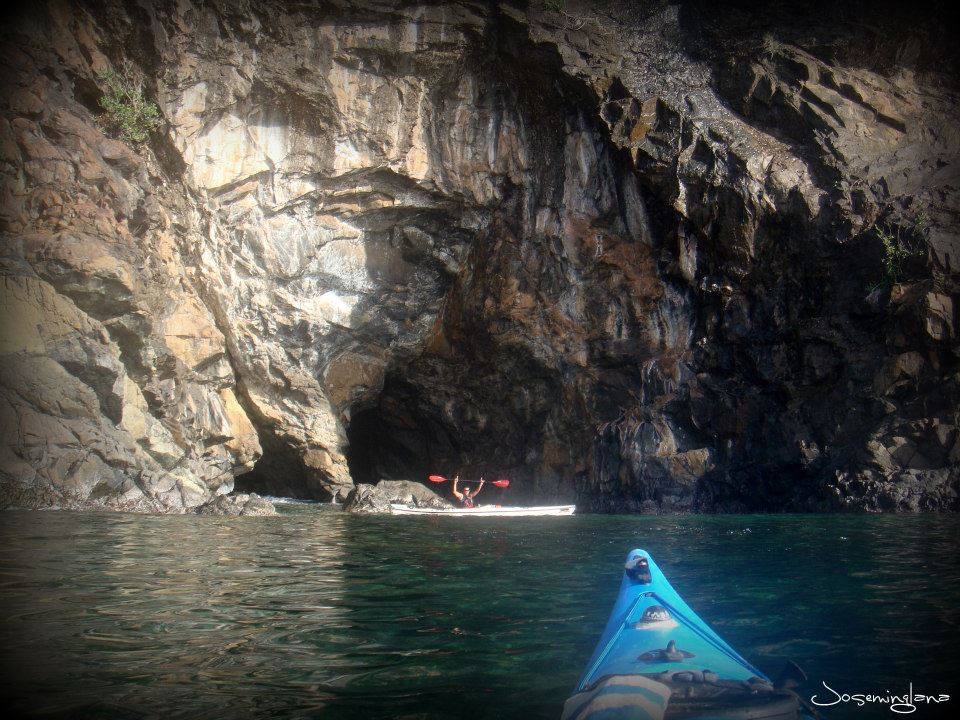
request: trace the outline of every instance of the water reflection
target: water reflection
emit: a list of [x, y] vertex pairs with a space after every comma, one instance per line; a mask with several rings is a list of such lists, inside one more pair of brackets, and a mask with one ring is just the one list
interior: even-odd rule
[[342, 576], [336, 563], [344, 554], [337, 523], [327, 523], [316, 513], [290, 525], [279, 519], [164, 518], [106, 515], [12, 513], [5, 517], [2, 573], [4, 585], [4, 693], [15, 697], [16, 709], [94, 716], [161, 708], [174, 715], [239, 716], [264, 706], [261, 697], [314, 688], [314, 705], [328, 666], [342, 655], [325, 635], [342, 624]]
[[[616, 592], [623, 555], [631, 546], [647, 547], [690, 603], [751, 661], [774, 674], [789, 657], [807, 668], [814, 685], [825, 679], [845, 688], [878, 692], [911, 681], [933, 692], [954, 692], [960, 668], [958, 522], [955, 518], [798, 517], [587, 517], [510, 520], [351, 517], [315, 507], [292, 507], [280, 518], [143, 517], [108, 514], [10, 512], [0, 516], [2, 695], [11, 710], [57, 717], [419, 717], [554, 718], [595, 643]], [[830, 717], [858, 717], [853, 707]]]

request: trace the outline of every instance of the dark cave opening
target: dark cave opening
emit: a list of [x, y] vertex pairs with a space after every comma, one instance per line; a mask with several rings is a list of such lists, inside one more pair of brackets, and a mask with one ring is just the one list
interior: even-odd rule
[[[396, 398], [382, 396], [377, 405], [362, 409], [354, 415], [348, 431], [349, 447], [347, 451], [348, 464], [354, 483], [375, 484], [382, 480], [408, 480], [421, 483], [448, 500], [453, 500], [449, 483], [429, 483], [428, 476], [435, 473], [451, 479], [458, 473], [465, 482], [474, 481], [484, 475], [491, 481], [496, 473], [489, 466], [490, 461], [496, 462], [502, 455], [491, 451], [488, 455], [488, 463], [478, 462], [470, 433], [454, 429], [445, 423], [442, 417], [406, 411], [399, 415], [392, 412], [396, 407]], [[505, 489], [489, 486], [482, 499], [489, 502], [505, 502]], [[509, 494], [517, 495], [515, 486]]]
[[423, 451], [427, 444], [424, 438], [417, 437], [417, 433], [398, 433], [395, 425], [382, 414], [378, 406], [361, 410], [352, 418], [348, 431], [348, 466], [354, 483], [376, 484], [382, 479], [399, 479], [422, 480], [428, 472], [429, 459]]
[[493, 363], [421, 357], [388, 373], [379, 396], [353, 408], [346, 432], [348, 442], [345, 453], [354, 484], [375, 484], [382, 480], [410, 480], [427, 486], [444, 497], [451, 498], [450, 485], [429, 483], [428, 476], [434, 473], [450, 479], [459, 474], [464, 482], [505, 478], [511, 481], [506, 489], [488, 485], [483, 498], [489, 502], [520, 502], [532, 499], [539, 492], [535, 477], [544, 441], [547, 408], [556, 397], [556, 388], [527, 360], [517, 354]]
[[451, 431], [419, 389], [393, 375], [385, 381], [384, 390], [374, 403], [355, 409], [347, 430], [348, 447], [346, 453], [349, 470], [355, 484], [363, 483], [374, 484], [383, 479], [416, 481], [426, 483], [428, 474], [453, 473], [465, 462], [460, 449], [451, 439]]
[[261, 431], [261, 444], [263, 452], [252, 470], [235, 478], [235, 492], [253, 492], [261, 495], [327, 502], [333, 499], [332, 493], [320, 482], [315, 473], [306, 466], [302, 459], [302, 452]]

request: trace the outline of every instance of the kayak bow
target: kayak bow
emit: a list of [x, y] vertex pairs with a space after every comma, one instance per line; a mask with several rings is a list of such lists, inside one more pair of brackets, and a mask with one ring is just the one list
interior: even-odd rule
[[565, 702], [562, 720], [737, 720], [798, 720], [812, 717], [801, 710], [811, 710], [791, 688], [806, 676], [792, 663], [774, 684], [714, 632], [680, 597], [648, 554], [640, 549], [629, 552], [620, 590], [606, 626], [573, 696]]
[[745, 681], [753, 677], [768, 680], [763, 674], [744, 659], [703, 621], [686, 603], [674, 589], [646, 551], [637, 549], [629, 552], [618, 596], [605, 629], [577, 687], [578, 692], [603, 675], [685, 670], [700, 671], [707, 669], [724, 679]]

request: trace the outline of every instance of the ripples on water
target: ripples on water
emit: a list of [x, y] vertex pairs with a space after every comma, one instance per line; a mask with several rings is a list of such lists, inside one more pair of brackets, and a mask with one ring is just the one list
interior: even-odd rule
[[[790, 657], [809, 671], [812, 687], [823, 680], [850, 692], [902, 691], [912, 679], [916, 691], [960, 693], [959, 524], [954, 517], [744, 516], [526, 518], [521, 520], [349, 516], [319, 506], [285, 505], [279, 518], [172, 517], [15, 511], [0, 515], [2, 698], [9, 709], [51, 717], [134, 718], [330, 717], [335, 718], [555, 718], [595, 644], [615, 596], [624, 554], [638, 545], [650, 551], [680, 592], [733, 646], [771, 675]], [[853, 709], [830, 717], [895, 717], [887, 709]], [[921, 707], [913, 717], [933, 717]]]

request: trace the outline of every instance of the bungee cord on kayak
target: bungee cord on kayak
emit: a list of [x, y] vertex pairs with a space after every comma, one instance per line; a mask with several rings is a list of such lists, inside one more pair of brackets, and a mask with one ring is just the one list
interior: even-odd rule
[[662, 720], [666, 717], [696, 719], [722, 717], [731, 720], [758, 718], [769, 720], [798, 720], [818, 716], [792, 689], [803, 674], [792, 662], [774, 682], [753, 666], [713, 631], [681, 598], [646, 551], [636, 549], [628, 554], [618, 595], [598, 644], [572, 695], [565, 703], [562, 720]]

